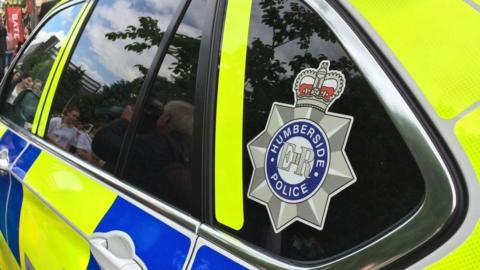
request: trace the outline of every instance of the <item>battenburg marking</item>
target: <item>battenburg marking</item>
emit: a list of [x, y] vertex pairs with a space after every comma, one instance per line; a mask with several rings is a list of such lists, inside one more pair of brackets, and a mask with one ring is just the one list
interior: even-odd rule
[[323, 228], [330, 198], [351, 184], [355, 182], [356, 178], [346, 155], [344, 149], [354, 117], [328, 112], [328, 108], [343, 92], [345, 85], [344, 75], [339, 71], [329, 69], [330, 61], [322, 61], [318, 69], [308, 68], [303, 70], [297, 75], [293, 87], [295, 95], [295, 104], [273, 103], [265, 130], [252, 140], [248, 145], [248, 149], [254, 168], [248, 194], [249, 198], [263, 204], [267, 207], [275, 232], [279, 232], [297, 220], [320, 230]]

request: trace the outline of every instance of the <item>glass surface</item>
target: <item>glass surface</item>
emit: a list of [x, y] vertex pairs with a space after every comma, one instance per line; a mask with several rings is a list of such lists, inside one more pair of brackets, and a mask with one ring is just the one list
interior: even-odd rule
[[6, 92], [6, 99], [2, 107], [1, 112], [8, 118], [18, 125], [30, 131], [35, 114], [45, 83], [60, 49], [64, 44], [66, 40], [67, 34], [82, 7], [81, 3], [67, 8], [54, 15], [41, 29], [35, 36], [23, 53], [15, 66], [11, 76], [7, 80], [5, 88]]
[[[63, 73], [56, 92], [52, 106], [46, 139], [58, 146], [111, 173], [114, 169], [128, 124], [122, 121], [122, 117], [130, 118], [141, 86], [157, 51], [158, 46], [178, 4], [173, 1], [162, 1], [140, 0], [133, 1], [121, 0], [100, 0], [96, 5], [67, 65]], [[96, 135], [100, 135], [106, 140], [95, 140]], [[104, 128], [111, 125], [115, 126], [114, 131]]]
[[191, 161], [193, 145], [194, 105], [195, 87], [200, 46], [204, 21], [207, 14], [207, 0], [198, 0], [191, 3], [170, 45], [166, 56], [161, 66], [144, 108], [139, 129], [136, 134], [126, 168], [124, 177], [131, 183], [175, 206], [198, 217], [199, 204], [196, 200], [200, 195], [200, 191], [193, 189], [195, 178], [191, 174]]
[[[265, 1], [253, 0], [247, 57], [244, 99], [244, 150], [243, 157], [245, 222], [241, 231], [235, 231], [219, 225], [233, 234], [273, 253], [294, 260], [311, 261], [323, 259], [342, 253], [377, 236], [405, 218], [421, 203], [424, 193], [423, 178], [415, 161], [403, 140], [368, 83], [341, 45], [334, 34], [315, 12], [300, 1]], [[330, 70], [339, 70], [345, 75], [346, 85], [343, 94], [327, 111], [352, 116], [354, 120], [346, 146], [345, 151], [358, 180], [331, 198], [323, 229], [319, 230], [296, 221], [280, 232], [275, 234], [266, 207], [252, 200], [247, 197], [253, 169], [247, 148], [247, 144], [265, 129], [273, 101], [294, 105], [294, 95], [292, 88], [296, 75], [306, 68], [318, 68], [321, 60], [330, 60]]]

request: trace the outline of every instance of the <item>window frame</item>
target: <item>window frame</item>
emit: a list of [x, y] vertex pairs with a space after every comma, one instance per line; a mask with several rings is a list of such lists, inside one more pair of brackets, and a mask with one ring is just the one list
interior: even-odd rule
[[[442, 232], [451, 227], [451, 219], [457, 219], [464, 204], [460, 198], [462, 194], [459, 187], [458, 174], [451, 170], [450, 164], [451, 158], [445, 154], [443, 147], [435, 133], [429, 132], [432, 128], [429, 121], [419, 114], [419, 110], [413, 101], [405, 97], [403, 88], [399, 86], [385, 67], [378, 64], [374, 54], [370, 51], [365, 42], [344, 19], [339, 12], [329, 0], [304, 0], [303, 2], [322, 18], [337, 37], [342, 45], [362, 72], [366, 80], [371, 84], [374, 91], [412, 153], [424, 177], [425, 189], [425, 195], [419, 206], [408, 215], [398, 222], [373, 238], [337, 255], [321, 260], [310, 262], [304, 262], [292, 260], [275, 255], [266, 250], [224, 231], [213, 223], [215, 212], [211, 212], [208, 224], [202, 224], [198, 232], [199, 236], [238, 256], [243, 260], [268, 269], [325, 269], [333, 266], [339, 268], [360, 267], [368, 265], [384, 266], [399, 262], [405, 255], [417, 252], [424, 241], [432, 241], [437, 239]], [[416, 233], [422, 236], [405, 244], [398, 240], [411, 233]], [[217, 35], [223, 36], [223, 28], [215, 30]], [[398, 247], [394, 252], [388, 250], [389, 245]], [[434, 217], [433, 222], [426, 219]], [[213, 193], [213, 187], [209, 190]], [[213, 200], [212, 194], [209, 200]]]

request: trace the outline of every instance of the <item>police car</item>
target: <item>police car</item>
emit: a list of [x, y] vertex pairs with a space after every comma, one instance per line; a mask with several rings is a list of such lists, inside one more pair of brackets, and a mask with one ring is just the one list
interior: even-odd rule
[[475, 0], [455, 1], [295, 0], [75, 0], [61, 2], [45, 17], [22, 48], [1, 83], [0, 118], [0, 269], [376, 269], [381, 268], [476, 269], [480, 267], [479, 185], [480, 163], [480, 73], [480, 3]]

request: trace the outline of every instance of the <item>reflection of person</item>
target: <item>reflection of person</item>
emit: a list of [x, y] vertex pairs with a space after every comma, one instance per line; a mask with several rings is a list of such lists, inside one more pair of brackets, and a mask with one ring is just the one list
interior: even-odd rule
[[28, 88], [31, 88], [33, 83], [32, 78], [29, 74], [25, 73], [24, 73], [20, 75], [20, 82], [16, 83], [6, 102], [9, 104], [13, 105], [14, 102], [17, 96], [24, 90]]
[[16, 44], [15, 45], [15, 40], [10, 33], [8, 33], [6, 39], [6, 46], [5, 57], [4, 62], [7, 69], [10, 64], [11, 64], [15, 52], [15, 48]]
[[78, 129], [76, 141], [75, 145], [76, 151], [76, 155], [91, 163], [95, 165], [101, 165], [102, 161], [98, 159], [92, 151], [92, 146], [91, 148], [92, 141], [95, 135], [102, 126], [97, 126], [93, 129], [93, 125], [86, 125], [88, 126], [79, 127]]
[[19, 71], [15, 71], [12, 76], [11, 83], [10, 85], [14, 85], [18, 83], [19, 82], [22, 75], [23, 74]]
[[3, 72], [6, 67], [4, 60], [5, 58], [5, 54], [7, 46], [7, 30], [5, 26], [4, 25], [3, 18], [0, 18], [0, 60], [2, 75], [3, 73]]
[[[192, 105], [183, 101], [170, 101], [164, 107], [163, 114], [157, 119], [156, 129], [146, 134], [137, 134], [129, 156], [129, 162], [125, 172], [125, 177], [136, 185], [147, 190], [152, 193], [161, 197], [181, 208], [186, 209], [190, 208], [188, 199], [191, 194], [190, 172], [189, 167], [191, 151], [193, 124], [193, 113], [194, 109]], [[121, 147], [124, 136], [132, 115], [132, 108], [128, 106], [122, 114], [122, 118], [115, 121], [98, 132], [93, 141], [92, 146], [94, 153], [107, 162], [108, 169], [112, 169]]]
[[36, 78], [33, 82], [32, 89], [37, 95], [40, 95], [42, 90], [43, 82], [41, 80], [37, 79]]
[[48, 140], [57, 146], [65, 150], [69, 150], [70, 146], [75, 146], [76, 142], [77, 130], [75, 125], [80, 114], [79, 108], [72, 106], [65, 109], [63, 117], [54, 117], [50, 120], [48, 128], [47, 137]]

